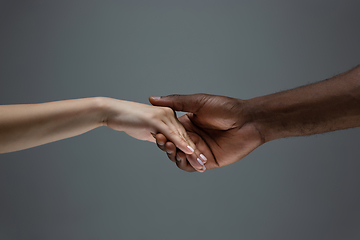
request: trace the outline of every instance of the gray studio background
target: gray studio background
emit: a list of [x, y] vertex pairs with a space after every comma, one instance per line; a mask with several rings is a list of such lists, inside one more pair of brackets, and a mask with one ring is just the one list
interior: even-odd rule
[[[200, 174], [181, 171], [152, 143], [138, 141], [121, 132], [116, 132], [103, 127], [73, 138], [22, 151], [0, 155], [0, 240], [37, 239], [214, 239], [318, 239], [360, 239], [360, 207], [359, 144], [360, 128], [308, 137], [282, 139], [265, 144], [244, 159], [232, 165]], [[325, 79], [354, 67], [360, 63], [359, 1], [175, 1], [9, 1], [0, 1], [0, 104], [35, 103], [66, 99], [96, 96], [105, 96], [146, 103], [149, 95], [186, 94], [202, 92], [246, 99], [291, 88]]]

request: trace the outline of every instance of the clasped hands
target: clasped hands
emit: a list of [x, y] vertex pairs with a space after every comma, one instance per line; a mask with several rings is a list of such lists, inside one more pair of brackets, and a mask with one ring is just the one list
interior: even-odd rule
[[[194, 147], [195, 151], [189, 154], [184, 147], [177, 145], [175, 141], [167, 137], [162, 133], [157, 133], [155, 137], [158, 147], [167, 153], [169, 159], [175, 163], [181, 169], [190, 172], [197, 171], [202, 172], [206, 169], [211, 169], [221, 167], [235, 162], [243, 158], [260, 145], [264, 143], [264, 140], [256, 127], [252, 122], [251, 115], [246, 103], [246, 101], [223, 96], [210, 95], [206, 94], [195, 94], [193, 95], [173, 95], [162, 97], [150, 97], [149, 100], [151, 104], [155, 106], [168, 107], [176, 111], [188, 112], [186, 114], [178, 118], [187, 135], [185, 139], [189, 138]], [[200, 157], [205, 167], [202, 167], [198, 162]]]
[[[0, 153], [16, 151], [79, 135], [100, 126], [106, 126], [118, 131], [123, 131], [137, 139], [156, 142], [160, 149], [167, 152], [169, 158], [182, 170], [203, 172], [207, 169], [218, 168], [232, 163], [241, 159], [263, 143], [264, 141], [252, 120], [252, 115], [247, 101], [221, 96], [202, 94], [192, 95], [172, 95], [164, 97], [150, 97], [149, 100], [154, 106], [111, 98], [102, 97], [78, 99], [36, 104], [4, 105], [0, 106]], [[173, 111], [182, 111], [188, 113], [178, 118]]]
[[[360, 81], [360, 66], [324, 81], [293, 89], [247, 100], [243, 100], [222, 96], [204, 94], [184, 95], [173, 95], [162, 97], [150, 97], [149, 101], [154, 106], [104, 97], [77, 99], [35, 104], [0, 105], [0, 153], [11, 152], [33, 147], [82, 134], [100, 126], [107, 126], [115, 130], [122, 131], [137, 139], [156, 142], [160, 149], [167, 152], [169, 159], [175, 163], [181, 170], [202, 172], [207, 169], [218, 168], [236, 162], [264, 143], [280, 138], [309, 135], [356, 127], [360, 127], [360, 93], [359, 89]], [[173, 111], [181, 111], [188, 113], [177, 119]]]
[[[202, 171], [227, 165], [241, 159], [262, 143], [261, 136], [252, 123], [246, 108], [246, 101], [226, 97], [201, 94], [193, 95], [175, 95], [164, 97], [149, 97], [150, 102], [155, 106], [111, 98], [101, 97], [67, 100], [36, 104], [0, 105], [0, 153], [12, 152], [37, 146], [82, 134], [100, 126], [106, 126], [118, 131], [123, 131], [137, 139], [156, 142], [162, 150], [167, 152], [170, 159], [176, 163], [178, 167], [186, 171]], [[177, 120], [175, 111], [189, 112]]]

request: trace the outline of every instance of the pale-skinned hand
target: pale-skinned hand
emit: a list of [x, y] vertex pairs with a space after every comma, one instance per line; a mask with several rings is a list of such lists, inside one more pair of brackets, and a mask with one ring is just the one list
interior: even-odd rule
[[186, 153], [190, 164], [195, 169], [200, 172], [206, 171], [203, 165], [206, 161], [206, 158], [199, 151], [194, 143], [190, 138], [182, 125], [178, 120], [173, 110], [168, 107], [155, 107], [150, 105], [114, 99], [107, 99], [109, 112], [107, 115], [106, 125], [114, 130], [123, 131], [134, 138], [147, 141], [155, 142], [155, 134], [160, 133], [175, 145], [179, 149], [184, 153]]

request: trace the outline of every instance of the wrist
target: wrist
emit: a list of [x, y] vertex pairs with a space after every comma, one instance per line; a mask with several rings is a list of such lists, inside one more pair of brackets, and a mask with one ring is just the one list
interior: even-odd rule
[[96, 123], [98, 127], [103, 126], [107, 126], [108, 124], [108, 120], [110, 115], [111, 109], [110, 98], [106, 97], [92, 97], [94, 98], [90, 98], [92, 109], [92, 110], [96, 115]]
[[265, 143], [277, 139], [285, 137], [281, 131], [277, 130], [276, 124], [278, 122], [276, 118], [279, 118], [280, 116], [276, 117], [271, 106], [271, 99], [270, 101], [271, 95], [264, 96], [255, 98], [243, 101], [245, 102], [246, 110], [249, 121], [259, 133], [262, 139], [263, 143]]

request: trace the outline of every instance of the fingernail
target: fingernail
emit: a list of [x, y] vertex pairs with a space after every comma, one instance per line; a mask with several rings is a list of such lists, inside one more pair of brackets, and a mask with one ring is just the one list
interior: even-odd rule
[[203, 162], [198, 158], [197, 157], [197, 161], [202, 165], [202, 170], [204, 170], [205, 172], [206, 168]]
[[194, 152], [194, 150], [191, 146], [187, 146], [187, 147], [190, 151]]
[[176, 159], [179, 163], [181, 160], [182, 159], [178, 156], [176, 156]]
[[162, 97], [158, 97], [154, 96], [151, 98], [158, 100]]
[[207, 161], [207, 158], [202, 154], [200, 154], [200, 157], [205, 161]]

